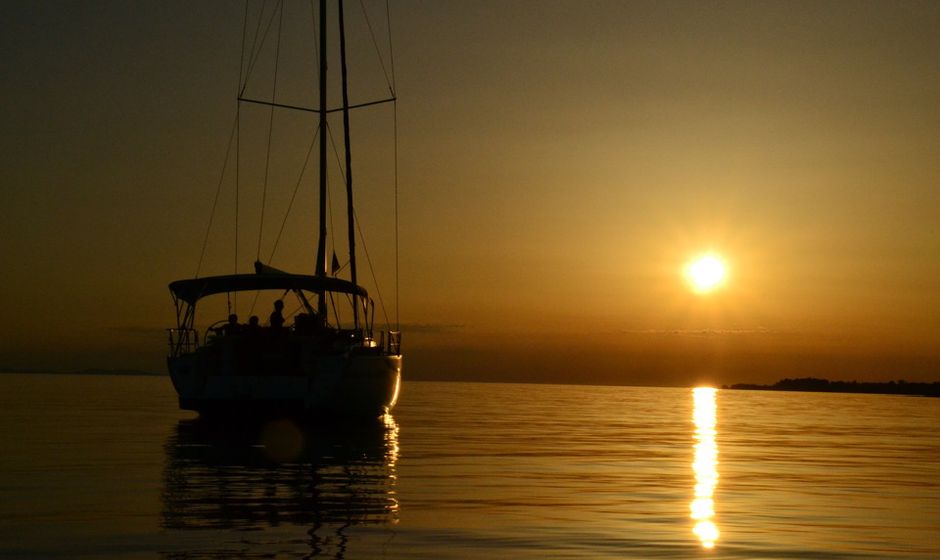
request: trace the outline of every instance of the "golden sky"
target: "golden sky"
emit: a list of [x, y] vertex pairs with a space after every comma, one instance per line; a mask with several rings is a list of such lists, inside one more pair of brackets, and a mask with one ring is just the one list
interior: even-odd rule
[[[400, 136], [401, 318], [405, 333], [406, 377], [658, 384], [759, 381], [812, 374], [837, 379], [940, 380], [940, 8], [935, 2], [406, 2], [391, 3]], [[229, 2], [18, 2], [1, 19], [0, 249], [5, 265], [0, 280], [0, 367], [58, 368], [121, 367], [161, 371], [165, 329], [175, 320], [166, 284], [194, 273], [234, 114], [243, 7]], [[387, 305], [394, 306], [389, 237], [389, 189], [356, 191]], [[312, 192], [307, 192], [274, 265], [296, 271], [311, 270], [315, 251]], [[682, 266], [706, 250], [722, 255], [729, 269], [724, 286], [710, 294], [695, 294], [682, 278]], [[202, 274], [231, 273], [231, 196], [225, 191]], [[257, 224], [250, 192], [243, 198], [242, 270], [254, 261]], [[357, 179], [382, 183], [390, 156], [381, 150], [357, 168]], [[360, 155], [385, 142], [388, 126], [360, 133], [352, 142]], [[281, 212], [293, 181], [285, 174], [271, 201], [272, 213]], [[305, 151], [312, 128], [280, 128]], [[300, 82], [283, 86], [284, 99], [303, 96]], [[385, 7], [365, 3], [381, 22]]]

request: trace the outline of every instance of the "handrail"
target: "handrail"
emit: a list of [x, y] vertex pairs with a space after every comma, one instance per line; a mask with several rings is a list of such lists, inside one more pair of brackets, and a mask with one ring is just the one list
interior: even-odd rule
[[169, 353], [169, 357], [177, 357], [183, 354], [194, 352], [199, 346], [199, 334], [195, 329], [189, 328], [170, 328], [166, 329], [168, 333]]
[[401, 331], [393, 331], [389, 330], [388, 333], [388, 353], [394, 355], [401, 355]]

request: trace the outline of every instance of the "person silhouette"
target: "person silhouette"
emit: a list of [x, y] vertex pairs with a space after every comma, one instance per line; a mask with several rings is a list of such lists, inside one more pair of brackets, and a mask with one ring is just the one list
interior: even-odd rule
[[230, 314], [228, 318], [228, 322], [224, 325], [219, 330], [222, 334], [228, 336], [238, 334], [242, 331], [242, 326], [238, 322], [238, 318], [236, 314]]
[[282, 329], [285, 321], [282, 312], [284, 305], [281, 300], [276, 300], [274, 303], [274, 311], [270, 314], [269, 323], [270, 327], [274, 330], [278, 330]]

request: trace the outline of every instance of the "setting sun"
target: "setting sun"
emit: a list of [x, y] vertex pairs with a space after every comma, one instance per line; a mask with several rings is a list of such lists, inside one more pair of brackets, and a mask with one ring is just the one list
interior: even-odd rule
[[706, 293], [711, 292], [722, 286], [727, 276], [727, 268], [724, 262], [719, 256], [710, 253], [697, 257], [688, 263], [684, 268], [684, 274], [688, 282], [695, 292], [700, 293]]

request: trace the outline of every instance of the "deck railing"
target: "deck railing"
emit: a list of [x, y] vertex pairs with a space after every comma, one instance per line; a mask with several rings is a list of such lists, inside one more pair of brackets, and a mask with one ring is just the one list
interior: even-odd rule
[[169, 346], [169, 356], [174, 357], [195, 351], [199, 346], [199, 333], [194, 329], [180, 328], [167, 329]]
[[397, 355], [401, 354], [401, 331], [388, 331], [388, 352], [393, 355]]

